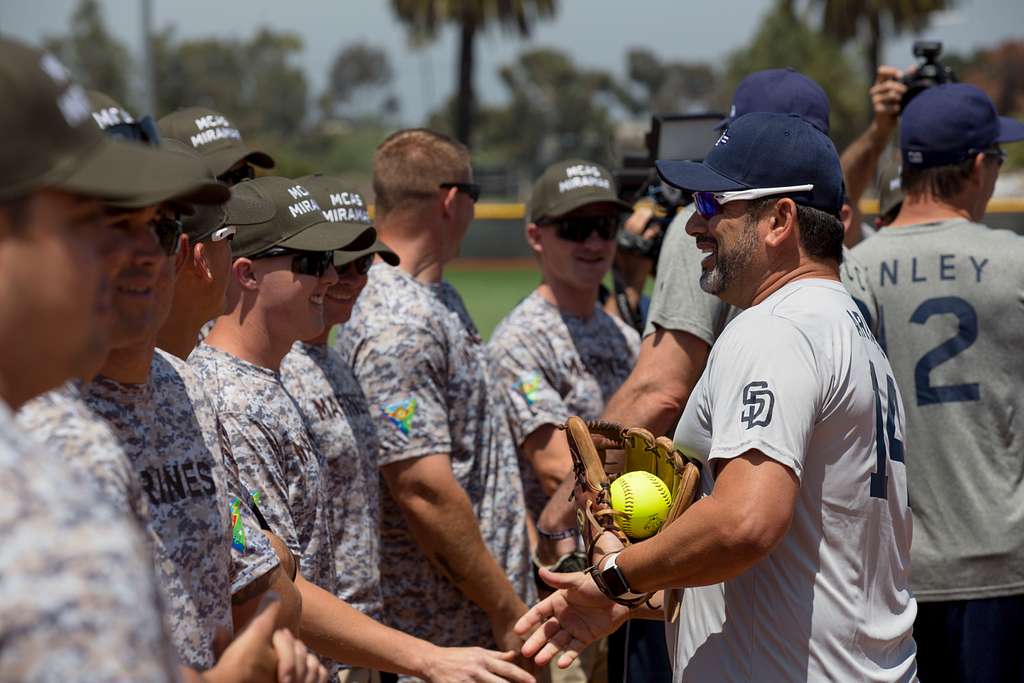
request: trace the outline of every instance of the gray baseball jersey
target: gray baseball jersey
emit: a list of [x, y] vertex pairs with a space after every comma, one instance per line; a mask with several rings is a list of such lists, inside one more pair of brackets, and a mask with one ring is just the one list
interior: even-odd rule
[[331, 592], [335, 592], [334, 546], [330, 527], [329, 502], [323, 474], [323, 458], [313, 443], [299, 409], [282, 384], [278, 372], [245, 361], [203, 343], [190, 354], [189, 365], [201, 377], [214, 405], [225, 439], [225, 456], [235, 463], [243, 485], [256, 500], [270, 527], [299, 558], [303, 578]]
[[18, 431], [5, 404], [0, 403], [0, 516], [0, 656], [0, 680], [27, 683], [78, 681], [86, 683], [112, 683], [119, 681], [166, 683], [178, 680], [175, 660], [166, 632], [153, 567], [141, 528], [106, 498], [99, 487], [80, 470]]
[[[741, 310], [705, 292], [700, 288], [701, 265], [704, 255], [696, 246], [694, 239], [685, 232], [685, 224], [693, 214], [692, 206], [680, 211], [673, 221], [666, 235], [658, 263], [657, 274], [644, 336], [654, 333], [655, 325], [664, 329], [687, 332], [712, 345], [725, 327]], [[863, 265], [844, 247], [844, 261], [840, 268], [841, 279], [865, 317], [871, 329], [875, 332], [877, 316], [875, 298]]]
[[324, 458], [326, 482], [335, 549], [334, 554], [337, 573], [336, 594], [354, 607], [377, 620], [382, 620], [382, 600], [380, 584], [380, 511], [376, 432], [365, 396], [351, 369], [336, 350], [325, 346], [297, 342], [281, 363], [281, 378], [285, 387], [301, 409], [314, 443]]
[[800, 482], [790, 527], [775, 549], [747, 571], [721, 584], [684, 589], [678, 622], [667, 625], [676, 681], [823, 680], [909, 681], [916, 674], [915, 646], [911, 633], [917, 607], [909, 588], [912, 519], [906, 491], [904, 411], [890, 365], [848, 292], [836, 281], [808, 279], [789, 283], [737, 317], [718, 340], [677, 427], [675, 442], [705, 462], [705, 491], [714, 490], [714, 468], [754, 448], [789, 469]]
[[918, 598], [925, 601], [979, 599], [1024, 593], [1024, 497], [1022, 433], [1024, 358], [1020, 351], [1024, 317], [1024, 237], [960, 219], [884, 230], [854, 249], [855, 255], [867, 265], [881, 312], [880, 334], [907, 402], [907, 425], [915, 446], [908, 458], [911, 503], [915, 514], [912, 585]]
[[[423, 284], [396, 268], [377, 263], [370, 271], [368, 284], [358, 300], [351, 320], [338, 330], [339, 349], [350, 362], [366, 394], [380, 441], [379, 462], [380, 466], [433, 454], [450, 454], [453, 474], [470, 499], [486, 546], [527, 604], [536, 597], [530, 571], [525, 509], [515, 444], [509, 428], [504, 394], [492, 373], [489, 355], [457, 292], [449, 283]], [[426, 560], [407, 528], [399, 507], [385, 487], [382, 491], [382, 587], [387, 623], [442, 646], [495, 644], [485, 612], [471, 602]]]
[[[516, 443], [521, 446], [529, 435], [541, 426], [562, 424], [572, 414], [588, 419], [599, 419], [607, 401], [631, 372], [639, 350], [639, 334], [619, 319], [608, 314], [597, 304], [589, 318], [567, 315], [534, 291], [519, 304], [501, 321], [491, 338], [489, 348], [496, 364], [499, 380], [504, 384], [510, 407], [510, 423]], [[544, 493], [530, 463], [521, 458], [520, 466], [528, 508], [537, 517], [549, 498]]]
[[221, 459], [215, 415], [193, 372], [178, 359], [158, 350], [152, 360], [149, 381], [144, 384], [125, 384], [100, 376], [83, 388], [85, 402], [112, 426], [148, 497], [158, 570], [166, 581], [174, 642], [183, 661], [202, 671], [215, 665], [214, 641], [219, 631], [232, 634], [231, 595], [274, 568], [279, 560], [253, 521], [248, 533], [233, 533], [230, 504], [238, 492], [229, 489]]

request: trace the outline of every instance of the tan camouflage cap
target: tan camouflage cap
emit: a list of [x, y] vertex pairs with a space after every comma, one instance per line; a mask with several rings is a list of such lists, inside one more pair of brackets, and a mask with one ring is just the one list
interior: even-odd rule
[[527, 221], [535, 223], [543, 219], [557, 218], [583, 206], [594, 204], [606, 204], [611, 211], [631, 211], [632, 207], [618, 198], [614, 179], [607, 169], [595, 163], [577, 159], [570, 159], [550, 165], [535, 183], [528, 203], [526, 215]]
[[7, 38], [0, 39], [0, 126], [5, 132], [4, 144], [0, 146], [0, 200], [24, 196], [37, 189], [52, 188], [113, 202], [130, 201], [139, 197], [176, 197], [194, 188], [198, 173], [195, 160], [170, 156], [159, 150], [133, 142], [121, 141], [105, 135], [94, 121], [86, 91], [72, 80], [66, 68], [52, 55]]
[[172, 138], [190, 145], [206, 160], [216, 176], [220, 176], [240, 161], [244, 160], [263, 168], [274, 168], [275, 161], [265, 152], [252, 148], [245, 144], [237, 127], [224, 115], [210, 108], [195, 106], [178, 110], [161, 118], [157, 124], [163, 137]]

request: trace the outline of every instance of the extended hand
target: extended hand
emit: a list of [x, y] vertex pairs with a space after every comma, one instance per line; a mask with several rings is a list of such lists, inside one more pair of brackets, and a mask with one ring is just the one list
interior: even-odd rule
[[516, 632], [523, 636], [533, 631], [522, 648], [523, 656], [532, 658], [538, 666], [546, 666], [558, 652], [563, 653], [556, 664], [561, 668], [567, 668], [586, 646], [611, 633], [629, 617], [629, 609], [606, 598], [599, 590], [587, 573], [556, 574], [547, 570], [541, 570], [542, 579], [558, 591], [531, 608], [516, 624]]
[[437, 654], [427, 665], [426, 679], [434, 683], [459, 683], [509, 681], [516, 683], [534, 683], [535, 677], [512, 662], [520, 654], [511, 650], [504, 653], [477, 647], [450, 648], [437, 648]]

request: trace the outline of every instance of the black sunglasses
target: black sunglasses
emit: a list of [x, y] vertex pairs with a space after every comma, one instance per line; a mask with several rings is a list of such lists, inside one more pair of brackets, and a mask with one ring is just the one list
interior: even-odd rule
[[478, 201], [481, 195], [481, 189], [480, 185], [473, 183], [443, 182], [438, 186], [443, 189], [456, 188], [458, 191], [466, 193], [475, 204]]
[[280, 256], [292, 255], [291, 269], [292, 273], [322, 277], [327, 270], [333, 263], [333, 251], [303, 251], [290, 249], [283, 247], [274, 247], [250, 257], [251, 260], [255, 260]]
[[541, 225], [549, 225], [554, 227], [556, 236], [564, 240], [581, 243], [586, 241], [592, 233], [596, 232], [599, 237], [604, 240], [611, 240], [615, 238], [619, 229], [619, 219], [614, 216], [593, 216], [541, 222]]
[[363, 275], [367, 274], [373, 262], [374, 254], [370, 253], [359, 257], [345, 264], [340, 266], [336, 264], [335, 269], [339, 277], [344, 276], [352, 270], [358, 275]]
[[255, 178], [255, 169], [250, 163], [244, 163], [237, 168], [230, 169], [218, 176], [219, 180], [230, 186], [235, 185], [245, 180], [251, 180]]
[[107, 127], [104, 131], [109, 136], [120, 139], [138, 142], [154, 146], [159, 144], [160, 138], [156, 123], [151, 116], [147, 115], [131, 123], [122, 123]]
[[174, 217], [160, 217], [153, 220], [151, 224], [161, 248], [167, 256], [174, 256], [177, 252], [180, 245], [180, 237], [183, 232], [183, 222], [180, 218]]

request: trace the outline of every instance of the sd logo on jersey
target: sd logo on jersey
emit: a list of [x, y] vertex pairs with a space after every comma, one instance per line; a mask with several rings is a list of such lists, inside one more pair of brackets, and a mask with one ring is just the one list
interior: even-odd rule
[[755, 381], [746, 385], [743, 390], [743, 400], [744, 408], [741, 414], [741, 421], [745, 424], [747, 429], [757, 426], [768, 426], [772, 418], [775, 399], [773, 392], [769, 389], [767, 381]]

